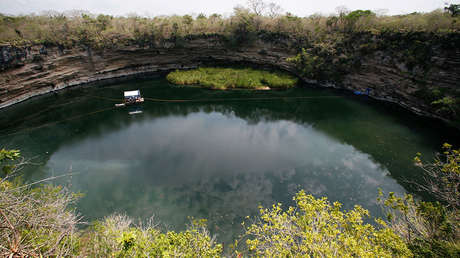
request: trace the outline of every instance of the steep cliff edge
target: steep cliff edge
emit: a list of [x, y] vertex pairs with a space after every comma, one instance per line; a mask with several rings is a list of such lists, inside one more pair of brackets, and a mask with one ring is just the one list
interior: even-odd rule
[[0, 46], [0, 108], [8, 106], [38, 95], [62, 89], [67, 87], [109, 80], [149, 75], [179, 69], [187, 69], [210, 63], [245, 63], [285, 70], [297, 75], [305, 82], [321, 86], [363, 91], [371, 88], [370, 97], [396, 103], [416, 113], [452, 121], [457, 119], [458, 114], [441, 110], [439, 106], [431, 103], [445, 94], [457, 97], [460, 91], [458, 85], [460, 78], [460, 50], [458, 46], [446, 48], [441, 44], [433, 44], [429, 46], [429, 56], [421, 63], [408, 58], [412, 54], [399, 50], [374, 47], [370, 50], [355, 46], [353, 52], [360, 54], [354, 57], [354, 63], [360, 63], [345, 73], [338, 79], [331, 80], [311, 77], [302, 72], [298, 65], [288, 59], [298, 53], [298, 45], [288, 40], [273, 42], [269, 40], [258, 39], [250, 44], [246, 44], [237, 48], [229, 47], [218, 37], [189, 39], [179, 45], [172, 43], [165, 43], [158, 46], [141, 47], [136, 45], [97, 50], [86, 47], [75, 47], [70, 49], [54, 46], [37, 45], [19, 48], [8, 46]]
[[[173, 45], [164, 45], [160, 47], [144, 48], [135, 46], [103, 50], [94, 50], [87, 48], [60, 49], [59, 47], [46, 47], [42, 45], [23, 48], [16, 48], [5, 46], [1, 48], [1, 60], [2, 68], [0, 80], [0, 108], [22, 101], [34, 96], [58, 90], [68, 87], [111, 79], [141, 76], [181, 69], [195, 68], [205, 63], [249, 63], [262, 66], [271, 66], [280, 69], [295, 72], [295, 66], [285, 60], [296, 53], [276, 46], [265, 44], [234, 50], [227, 48], [218, 41], [199, 39], [187, 42], [185, 46], [177, 47]], [[266, 51], [261, 51], [262, 47]]]
[[[401, 40], [397, 38], [389, 39], [384, 38], [370, 40], [370, 44], [364, 44], [366, 46], [374, 44], [374, 49], [364, 51], [365, 53], [360, 60], [359, 68], [344, 76], [341, 86], [351, 90], [370, 88], [372, 97], [396, 103], [416, 113], [458, 122], [460, 109], [460, 43], [458, 34], [448, 35], [441, 39], [429, 34], [422, 34], [410, 39], [405, 38]], [[452, 99], [453, 103], [441, 103], [445, 99]], [[380, 44], [385, 44], [391, 46], [377, 46]], [[394, 47], [395, 43], [399, 45]]]

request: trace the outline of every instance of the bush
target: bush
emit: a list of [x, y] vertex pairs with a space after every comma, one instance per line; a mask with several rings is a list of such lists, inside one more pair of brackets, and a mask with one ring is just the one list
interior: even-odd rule
[[431, 104], [437, 107], [437, 111], [442, 114], [446, 114], [455, 117], [460, 110], [460, 103], [457, 99], [457, 98], [451, 96], [447, 96], [442, 98], [435, 101], [431, 102]]
[[87, 232], [83, 237], [85, 244], [82, 254], [86, 256], [99, 257], [186, 257], [219, 257], [222, 252], [222, 245], [216, 243], [209, 233], [205, 226], [205, 220], [193, 220], [192, 223], [186, 231], [177, 233], [172, 231], [166, 233], [162, 233], [155, 226], [152, 221], [145, 226], [135, 226], [130, 218], [122, 215], [113, 215], [100, 222], [96, 222]]
[[430, 193], [443, 203], [435, 202], [428, 202], [417, 200], [411, 195], [406, 195], [403, 197], [399, 197], [390, 192], [384, 200], [382, 192], [379, 193], [379, 200], [386, 211], [390, 227], [407, 242], [410, 249], [416, 256], [433, 257], [460, 257], [460, 220], [459, 216], [460, 184], [460, 150], [452, 149], [452, 145], [444, 144], [443, 148], [444, 150], [443, 154], [438, 156], [433, 163], [423, 163], [418, 153], [414, 160], [416, 165], [423, 169], [425, 178], [424, 184], [416, 184], [420, 189]]
[[17, 168], [17, 163], [13, 163], [20, 158], [19, 151], [9, 151], [2, 149], [0, 152], [0, 164], [3, 165], [2, 170], [4, 177], [0, 179], [0, 255], [4, 257], [16, 257], [23, 256], [27, 257], [70, 256], [77, 254], [79, 244], [76, 226], [79, 218], [70, 206], [79, 197], [62, 187], [55, 187], [48, 185], [36, 188], [31, 188], [30, 186], [12, 182], [6, 179], [13, 176]]
[[270, 209], [260, 207], [260, 217], [256, 218], [255, 222], [246, 228], [245, 238], [247, 237], [246, 243], [250, 255], [272, 257], [365, 257], [369, 256], [380, 257], [409, 257], [411, 253], [402, 239], [386, 226], [382, 220], [376, 220], [381, 228], [376, 228], [370, 224], [364, 223], [363, 219], [369, 215], [368, 211], [358, 206], [347, 212], [341, 211], [341, 204], [337, 202], [332, 204], [325, 198], [317, 199], [300, 191], [294, 198], [296, 205], [283, 212], [280, 204], [275, 205]]

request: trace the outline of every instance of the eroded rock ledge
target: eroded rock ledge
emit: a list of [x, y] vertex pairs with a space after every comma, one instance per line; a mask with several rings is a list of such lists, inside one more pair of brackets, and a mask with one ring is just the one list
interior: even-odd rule
[[9, 46], [0, 46], [0, 109], [39, 95], [59, 90], [68, 87], [116, 79], [150, 75], [178, 69], [188, 69], [211, 63], [244, 63], [275, 68], [290, 72], [300, 77], [304, 82], [320, 86], [362, 91], [371, 88], [371, 97], [381, 100], [393, 102], [418, 114], [449, 120], [435, 112], [433, 107], [415, 94], [420, 89], [420, 85], [436, 85], [442, 88], [456, 89], [460, 80], [460, 50], [445, 52], [440, 49], [434, 49], [433, 66], [428, 73], [416, 69], [408, 70], [404, 63], [399, 62], [397, 56], [380, 51], [373, 52], [362, 59], [360, 69], [344, 76], [341, 82], [318, 81], [302, 77], [294, 64], [285, 59], [296, 55], [296, 51], [287, 44], [275, 44], [258, 41], [249, 46], [236, 49], [227, 47], [217, 39], [194, 39], [179, 47], [165, 44], [158, 47], [144, 47], [134, 46], [112, 49], [98, 50], [82, 47], [67, 49], [39, 45], [23, 48], [16, 48]]

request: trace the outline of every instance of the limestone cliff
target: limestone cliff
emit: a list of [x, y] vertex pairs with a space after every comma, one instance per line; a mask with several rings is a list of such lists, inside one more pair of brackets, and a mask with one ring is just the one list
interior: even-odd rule
[[363, 91], [368, 88], [372, 89], [370, 97], [396, 103], [419, 114], [450, 120], [453, 118], [440, 113], [419, 93], [435, 87], [458, 93], [460, 76], [460, 50], [457, 45], [447, 51], [433, 44], [429, 70], [417, 65], [409, 67], [408, 63], [398, 52], [377, 50], [359, 56], [360, 67], [344, 75], [340, 81], [322, 80], [315, 80], [305, 77], [295, 64], [285, 59], [296, 55], [298, 50], [294, 44], [287, 41], [273, 43], [269, 41], [260, 39], [250, 44], [236, 48], [229, 47], [218, 37], [191, 39], [180, 45], [168, 42], [155, 46], [141, 47], [135, 45], [110, 49], [97, 50], [86, 47], [75, 47], [71, 49], [64, 49], [56, 46], [48, 47], [41, 45], [19, 48], [8, 46], [0, 46], [0, 108], [8, 106], [35, 96], [73, 86], [116, 79], [144, 76], [179, 69], [188, 69], [211, 63], [242, 63], [275, 68], [288, 71], [300, 77], [303, 81], [314, 85]]
[[178, 47], [171, 45], [164, 45], [160, 47], [149, 48], [135, 47], [137, 46], [103, 50], [94, 50], [86, 48], [61, 49], [54, 47], [35, 46], [20, 49], [7, 46], [1, 48], [0, 62], [2, 66], [0, 82], [0, 108], [19, 102], [34, 96], [62, 89], [67, 87], [112, 79], [147, 75], [179, 69], [195, 68], [205, 63], [221, 63], [226, 64], [230, 62], [239, 63], [243, 62], [257, 65], [274, 67], [295, 72], [295, 67], [285, 59], [295, 53], [279, 47], [268, 45], [256, 45], [251, 47], [234, 50], [227, 48], [218, 41], [200, 39], [187, 42], [186, 46]]

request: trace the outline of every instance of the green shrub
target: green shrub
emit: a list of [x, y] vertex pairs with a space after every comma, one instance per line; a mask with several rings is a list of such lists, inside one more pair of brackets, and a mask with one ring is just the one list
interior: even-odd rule
[[455, 117], [460, 110], [460, 103], [457, 99], [457, 98], [450, 96], [446, 96], [442, 98], [434, 101], [431, 104], [437, 107], [437, 111], [443, 114], [451, 115]]
[[216, 243], [209, 233], [205, 226], [206, 220], [194, 220], [187, 230], [182, 232], [177, 233], [173, 231], [163, 233], [152, 224], [148, 224], [145, 226], [135, 226], [128, 217], [120, 215], [113, 215], [100, 222], [96, 222], [87, 232], [83, 237], [85, 239], [85, 246], [82, 252], [85, 256], [100, 257], [183, 257], [219, 257], [222, 252], [222, 245]]
[[441, 202], [428, 202], [417, 200], [411, 195], [407, 194], [403, 197], [399, 197], [390, 192], [385, 199], [381, 191], [378, 199], [385, 209], [388, 217], [389, 225], [396, 233], [404, 239], [415, 256], [430, 257], [459, 257], [460, 253], [460, 221], [459, 217], [460, 197], [460, 150], [452, 149], [452, 146], [447, 143], [443, 145], [444, 152], [437, 156], [433, 163], [428, 163], [422, 162], [420, 153], [414, 159], [415, 164], [423, 170], [424, 174], [425, 182], [415, 185], [421, 190], [430, 193]]
[[294, 87], [298, 83], [298, 79], [290, 75], [279, 72], [272, 72], [250, 69], [252, 68], [215, 68], [207, 67], [185, 71], [174, 71], [167, 75], [167, 80], [172, 83], [182, 85], [200, 85], [207, 88], [216, 89], [247, 88], [245, 89], [261, 89], [265, 87], [283, 89]]
[[256, 218], [254, 223], [246, 227], [245, 237], [247, 237], [246, 244], [250, 255], [269, 257], [392, 257], [410, 257], [411, 253], [402, 239], [386, 226], [382, 220], [376, 220], [381, 228], [377, 228], [370, 224], [364, 223], [363, 219], [369, 215], [368, 211], [358, 206], [347, 212], [341, 210], [341, 204], [337, 202], [332, 204], [325, 198], [316, 198], [301, 191], [294, 198], [297, 206], [289, 207], [286, 212], [281, 209], [281, 204], [274, 205], [270, 209], [260, 207], [260, 217]]

